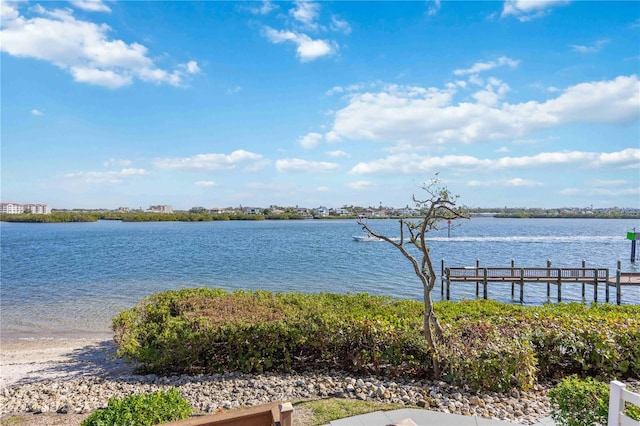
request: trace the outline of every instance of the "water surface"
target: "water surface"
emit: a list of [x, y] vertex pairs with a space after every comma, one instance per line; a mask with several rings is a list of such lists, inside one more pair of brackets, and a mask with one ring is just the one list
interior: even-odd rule
[[[109, 333], [110, 319], [120, 310], [132, 306], [144, 296], [162, 290], [205, 286], [229, 289], [262, 289], [285, 292], [289, 291], [354, 293], [361, 292], [421, 300], [422, 288], [409, 263], [397, 250], [383, 242], [357, 242], [351, 237], [361, 231], [354, 220], [307, 220], [303, 221], [242, 221], [179, 223], [170, 222], [132, 223], [101, 221], [94, 223], [38, 224], [1, 223], [1, 286], [0, 290], [1, 328], [2, 338], [76, 336]], [[630, 263], [630, 243], [625, 234], [640, 225], [637, 220], [575, 219], [500, 219], [477, 217], [452, 228], [448, 237], [446, 228], [430, 234], [431, 254], [439, 274], [441, 258], [450, 266], [472, 266], [478, 259], [485, 266], [509, 266], [512, 258], [519, 267], [545, 266], [548, 259], [554, 266], [579, 267], [584, 259], [587, 266], [608, 268], [615, 274], [616, 262], [620, 259], [624, 271], [640, 271], [640, 262]], [[525, 286], [525, 303], [542, 303], [546, 301], [546, 286]], [[399, 236], [397, 220], [373, 220], [368, 223], [375, 229], [390, 236]], [[510, 287], [494, 285], [489, 287], [489, 297], [511, 302]], [[563, 301], [581, 301], [581, 286], [569, 284], [563, 287]], [[451, 295], [455, 299], [475, 297], [475, 285], [456, 286]], [[640, 287], [623, 291], [623, 303], [640, 303]], [[440, 298], [440, 291], [435, 291], [434, 298]]]

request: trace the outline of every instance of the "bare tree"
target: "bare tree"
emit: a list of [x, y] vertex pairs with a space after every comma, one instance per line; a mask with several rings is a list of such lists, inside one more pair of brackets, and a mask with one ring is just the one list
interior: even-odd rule
[[397, 248], [413, 266], [415, 273], [422, 283], [425, 308], [423, 322], [423, 333], [429, 348], [435, 356], [434, 361], [434, 368], [436, 375], [440, 375], [440, 363], [437, 356], [439, 347], [443, 342], [443, 335], [442, 328], [433, 310], [433, 305], [431, 293], [435, 286], [437, 277], [430, 254], [430, 249], [425, 238], [428, 232], [439, 229], [440, 223], [450, 224], [453, 219], [469, 218], [464, 208], [456, 205], [458, 196], [453, 196], [446, 187], [440, 186], [441, 182], [436, 175], [429, 183], [425, 183], [422, 188], [427, 194], [426, 199], [418, 199], [414, 194], [412, 198], [415, 205], [421, 212], [419, 220], [400, 219], [400, 236], [399, 240], [380, 234], [371, 229], [364, 218], [359, 218], [358, 223], [368, 234], [383, 240]]

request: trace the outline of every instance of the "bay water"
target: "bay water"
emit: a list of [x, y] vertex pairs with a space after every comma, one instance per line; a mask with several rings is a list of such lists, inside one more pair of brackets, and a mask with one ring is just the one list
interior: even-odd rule
[[[422, 287], [410, 264], [397, 249], [384, 242], [358, 242], [351, 237], [362, 233], [355, 220], [318, 220], [286, 221], [266, 220], [184, 223], [176, 222], [127, 223], [112, 220], [88, 223], [36, 224], [0, 223], [0, 311], [2, 340], [21, 338], [68, 338], [109, 336], [112, 317], [122, 310], [133, 306], [142, 298], [156, 292], [187, 287], [218, 287], [226, 289], [267, 290], [277, 292], [304, 292], [367, 293], [422, 300]], [[510, 266], [512, 260], [520, 267], [544, 267], [549, 260], [555, 267], [580, 267], [584, 260], [587, 267], [608, 268], [614, 277], [618, 259], [624, 271], [640, 271], [640, 261], [630, 262], [631, 241], [626, 239], [626, 233], [640, 227], [639, 220], [617, 219], [501, 219], [489, 217], [473, 217], [429, 234], [430, 253], [440, 275], [442, 258], [448, 266], [474, 266], [478, 260], [481, 266]], [[525, 304], [547, 303], [546, 285], [525, 284]], [[389, 236], [399, 237], [398, 220], [368, 220], [370, 228]], [[489, 298], [513, 303], [509, 284], [489, 284]], [[452, 289], [452, 300], [475, 298], [475, 284], [456, 284]], [[582, 301], [580, 284], [565, 284], [563, 288], [563, 301]], [[640, 304], [640, 286], [623, 289], [623, 304]], [[440, 299], [439, 280], [433, 298]], [[600, 301], [604, 301], [604, 285], [599, 290]], [[591, 287], [587, 288], [587, 302], [592, 299]]]

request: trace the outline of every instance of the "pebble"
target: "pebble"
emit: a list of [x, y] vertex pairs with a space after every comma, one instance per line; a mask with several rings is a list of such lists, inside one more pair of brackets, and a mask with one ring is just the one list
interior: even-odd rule
[[180, 376], [132, 375], [114, 378], [90, 376], [61, 381], [51, 380], [10, 386], [0, 391], [0, 414], [32, 412], [85, 413], [106, 407], [109, 397], [122, 398], [139, 392], [151, 392], [175, 386], [190, 403], [196, 412], [212, 412], [262, 404], [275, 400], [292, 401], [332, 397], [391, 403], [423, 407], [437, 411], [474, 416], [507, 420], [523, 424], [532, 424], [550, 415], [550, 405], [543, 385], [530, 392], [513, 392], [502, 394], [468, 392], [439, 381], [427, 381], [380, 378], [373, 377], [357, 378], [337, 373], [272, 374], [254, 375], [238, 373], [228, 373], [205, 376]]

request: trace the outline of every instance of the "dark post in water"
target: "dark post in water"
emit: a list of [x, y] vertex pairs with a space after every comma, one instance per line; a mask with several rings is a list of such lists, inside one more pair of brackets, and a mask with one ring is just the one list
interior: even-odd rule
[[627, 239], [631, 240], [631, 253], [630, 260], [633, 264], [634, 263], [636, 258], [636, 242], [640, 237], [640, 233], [635, 232], [635, 227], [633, 230], [634, 232], [628, 232], [627, 235]]

